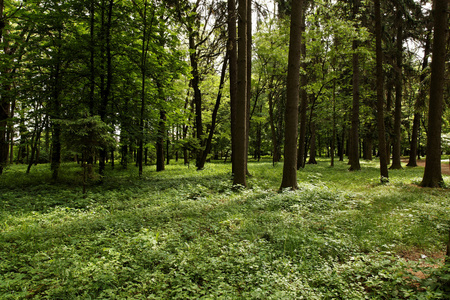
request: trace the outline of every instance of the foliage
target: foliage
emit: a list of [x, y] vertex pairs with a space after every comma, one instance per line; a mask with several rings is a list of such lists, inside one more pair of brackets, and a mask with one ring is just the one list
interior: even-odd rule
[[70, 149], [76, 153], [81, 154], [86, 158], [90, 156], [94, 156], [97, 152], [97, 151], [106, 147], [115, 147], [116, 141], [112, 133], [112, 129], [101, 120], [99, 116], [94, 116], [92, 117], [88, 117], [72, 121], [66, 120], [61, 120], [60, 122], [65, 130], [66, 144]]
[[[385, 299], [389, 298], [444, 299], [443, 280], [448, 276], [437, 254], [442, 253], [449, 227], [450, 196], [445, 189], [423, 189], [413, 184], [421, 179], [422, 169], [414, 168], [392, 171], [390, 184], [380, 185], [376, 163], [362, 161], [362, 172], [348, 172], [346, 163], [337, 163], [334, 168], [328, 167], [328, 161], [320, 160], [318, 165], [308, 165], [298, 174], [300, 190], [277, 192], [282, 166], [265, 162], [249, 164], [249, 190], [232, 189], [229, 164], [211, 163], [201, 172], [179, 164], [168, 165], [165, 174], [146, 170], [147, 177], [138, 178], [136, 170], [106, 169], [108, 180], [101, 186], [93, 186], [85, 198], [79, 191], [78, 167], [74, 164], [62, 164], [60, 182], [51, 185], [47, 183], [51, 175], [46, 165], [39, 165], [26, 176], [24, 165], [11, 166], [0, 179], [0, 292], [2, 299], [178, 299], [205, 298], [284, 299]], [[420, 259], [412, 259], [412, 254], [417, 254]], [[427, 276], [416, 277], [420, 271]]]

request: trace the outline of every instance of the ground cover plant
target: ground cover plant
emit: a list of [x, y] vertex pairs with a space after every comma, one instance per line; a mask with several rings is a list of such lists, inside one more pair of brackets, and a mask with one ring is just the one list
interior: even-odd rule
[[450, 190], [421, 188], [417, 186], [423, 176], [423, 167], [390, 171], [390, 183], [380, 184], [377, 162], [362, 161], [362, 171], [349, 172], [347, 163], [338, 162], [333, 169], [325, 159], [315, 165], [308, 165], [298, 173], [299, 190], [278, 191], [282, 169], [281, 163], [272, 167], [272, 162], [250, 162], [248, 189], [232, 188], [231, 165], [217, 162], [209, 164], [201, 172], [180, 164], [169, 164], [164, 172], [154, 172], [154, 166], [144, 168], [144, 176], [140, 178], [134, 169], [106, 169], [106, 179], [102, 184], [91, 183], [86, 194], [82, 193], [82, 169], [77, 164], [64, 164], [58, 182], [50, 184], [51, 174], [47, 165], [39, 165], [26, 175], [24, 166], [9, 166], [0, 179], [0, 299], [332, 299], [446, 299], [448, 276], [443, 259], [450, 221]]

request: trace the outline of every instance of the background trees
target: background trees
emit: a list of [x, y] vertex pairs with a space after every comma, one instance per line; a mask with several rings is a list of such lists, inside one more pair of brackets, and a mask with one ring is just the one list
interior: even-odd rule
[[[65, 0], [34, 3], [17, 1], [1, 2], [1, 56], [0, 164], [1, 171], [9, 163], [49, 162], [56, 180], [61, 161], [76, 160], [98, 165], [100, 174], [117, 160], [125, 168], [134, 163], [142, 176], [144, 164], [155, 163], [158, 171], [164, 170], [164, 165], [183, 154], [185, 163], [194, 158], [198, 169], [203, 169], [208, 159], [233, 157], [235, 182], [245, 185], [245, 174], [236, 170], [236, 166], [243, 167], [250, 153], [256, 160], [269, 155], [274, 163], [281, 160], [286, 149], [290, 130], [299, 129], [297, 168], [304, 167], [305, 162], [314, 163], [316, 155], [343, 158], [348, 155], [351, 169], [358, 170], [359, 159], [381, 158], [382, 171], [393, 153], [392, 167], [398, 167], [401, 156], [411, 153], [411, 166], [415, 157], [427, 154], [425, 143], [435, 132], [431, 121], [436, 119], [421, 112], [435, 112], [426, 105], [429, 82], [428, 54], [434, 49], [430, 45], [437, 42], [430, 33], [429, 4], [407, 1], [380, 4], [380, 15], [386, 25], [377, 29], [375, 19], [371, 18], [378, 9], [376, 3], [361, 1], [305, 1], [300, 19], [302, 35], [300, 79], [300, 118], [297, 129], [286, 123], [283, 115], [293, 112], [289, 104], [287, 81], [289, 24], [292, 6], [288, 1], [276, 2], [277, 12], [260, 2], [242, 3], [256, 20], [251, 30], [243, 31], [245, 21], [239, 26], [235, 18], [245, 13], [237, 14], [232, 1], [227, 11], [225, 4], [212, 1], [87, 0], [83, 1]], [[107, 126], [116, 143], [89, 153], [73, 152], [67, 143], [65, 124], [96, 116]], [[240, 54], [239, 81], [235, 81], [236, 66], [234, 24], [240, 31], [240, 36], [254, 36], [239, 50], [253, 55]], [[234, 146], [248, 134], [249, 139], [239, 152]], [[440, 52], [432, 52], [438, 59], [449, 55], [446, 47]], [[445, 121], [443, 132], [449, 131]], [[240, 90], [234, 94], [237, 82]]]

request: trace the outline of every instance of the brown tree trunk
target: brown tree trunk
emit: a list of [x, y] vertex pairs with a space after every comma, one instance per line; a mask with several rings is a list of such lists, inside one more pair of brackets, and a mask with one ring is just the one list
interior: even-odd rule
[[[111, 27], [113, 6], [114, 2], [113, 0], [109, 0], [107, 11], [106, 22], [107, 23], [103, 24], [103, 8], [102, 11], [102, 30], [104, 30], [105, 41], [105, 50], [106, 62], [103, 62], [104, 59], [102, 57], [102, 63], [105, 63], [106, 73], [106, 85], [104, 82], [104, 76], [101, 74], [102, 82], [101, 101], [99, 111], [99, 115], [102, 121], [106, 123], [107, 108], [111, 91], [112, 81], [112, 65], [111, 42]], [[102, 147], [99, 152], [99, 174], [104, 175], [105, 166], [106, 166], [107, 149], [104, 147]]]
[[[237, 42], [236, 25], [236, 11], [235, 0], [228, 0], [228, 34], [229, 38], [228, 40], [229, 62], [230, 91], [230, 103], [231, 125], [231, 142], [232, 162], [235, 152], [236, 154], [236, 132], [236, 115], [237, 107], [236, 109], [237, 97], [237, 47], [236, 40]], [[235, 174], [235, 165], [236, 164], [232, 163], [232, 173]]]
[[[360, 93], [359, 89], [360, 74], [359, 65], [358, 42], [357, 40], [353, 40], [352, 50], [353, 50], [352, 64], [353, 70], [352, 87], [353, 85], [353, 101], [351, 122], [350, 139], [349, 160], [350, 166], [349, 170], [352, 171], [360, 170], [359, 151], [359, 119]], [[356, 19], [359, 9], [359, 0], [355, 0], [353, 4], [353, 15]]]
[[272, 85], [273, 77], [272, 75], [271, 82], [269, 85], [269, 93], [268, 97], [269, 107], [269, 122], [271, 131], [272, 145], [272, 156], [273, 164], [274, 164], [280, 160], [280, 155], [278, 152], [278, 142], [275, 125], [274, 116], [274, 105], [273, 103], [274, 93]]
[[156, 147], [157, 152], [156, 157], [157, 161], [156, 162], [156, 170], [157, 172], [165, 170], [164, 160], [164, 139], [166, 131], [165, 127], [166, 119], [166, 114], [164, 110], [160, 110], [160, 116], [157, 140]]
[[147, 38], [147, 8], [148, 4], [147, 1], [144, 1], [144, 10], [142, 15], [143, 23], [143, 32], [141, 50], [141, 103], [140, 112], [139, 127], [140, 131], [139, 140], [138, 161], [138, 165], [139, 171], [138, 171], [140, 178], [143, 174], [144, 144], [144, 132], [145, 104], [146, 74], [146, 64], [147, 54], [149, 42]]
[[[297, 169], [304, 168], [306, 159], [305, 149], [306, 137], [307, 115], [307, 108], [308, 104], [307, 93], [306, 89], [307, 81], [306, 68], [307, 66], [305, 60], [301, 64], [303, 71], [300, 77], [300, 96], [299, 94], [300, 102], [300, 129], [298, 146]], [[305, 16], [305, 1], [303, 4], [302, 15], [300, 16], [301, 20], [301, 35], [305, 30], [306, 25]], [[304, 60], [306, 56], [306, 45], [304, 41], [301, 45], [301, 56]]]
[[331, 161], [330, 166], [333, 167], [334, 165], [335, 152], [336, 134], [336, 94], [335, 96], [336, 90], [336, 79], [334, 79], [333, 82], [333, 89], [332, 102], [333, 107], [332, 124], [332, 130], [331, 147], [330, 151]]
[[204, 151], [203, 150], [202, 156], [197, 167], [198, 171], [199, 170], [203, 169], [208, 155], [211, 151], [212, 139], [213, 139], [214, 131], [216, 126], [217, 116], [220, 105], [224, 85], [228, 59], [228, 50], [224, 59], [221, 74], [218, 93], [212, 115], [212, 120]]
[[411, 139], [409, 161], [407, 166], [413, 167], [417, 167], [417, 160], [416, 160], [418, 152], [418, 136], [419, 132], [421, 115], [421, 111], [425, 105], [426, 91], [423, 83], [426, 78], [425, 70], [428, 66], [428, 58], [430, 51], [430, 44], [431, 32], [428, 32], [424, 52], [424, 57], [422, 65], [422, 73], [420, 77], [421, 86], [416, 101], [415, 105], [415, 109]]
[[393, 138], [394, 136], [393, 149], [392, 164], [389, 169], [402, 169], [401, 162], [401, 113], [402, 93], [403, 95], [402, 86], [402, 66], [403, 44], [403, 37], [402, 14], [401, 10], [397, 6], [397, 20], [398, 26], [397, 30], [396, 55], [396, 63], [397, 65], [395, 82], [396, 97], [395, 101], [394, 124], [394, 131]]
[[386, 139], [386, 149], [387, 163], [388, 165], [392, 162], [390, 161], [391, 155], [391, 147], [392, 141], [391, 137], [393, 134], [392, 110], [392, 92], [393, 86], [392, 81], [388, 79], [387, 85], [387, 89], [386, 94], [387, 94], [386, 103], [385, 125]]
[[[203, 145], [203, 134], [202, 111], [202, 94], [200, 88], [200, 77], [198, 67], [198, 56], [196, 44], [195, 37], [198, 34], [190, 23], [188, 30], [189, 36], [188, 38], [189, 40], [190, 62], [192, 70], [191, 72], [192, 76], [191, 83], [194, 93], [194, 100], [193, 100], [195, 108], [195, 119], [196, 137], [199, 141], [199, 145]], [[196, 149], [196, 167], [198, 167], [203, 152], [200, 147], [200, 149]]]
[[[250, 117], [251, 103], [252, 95], [251, 91], [252, 63], [252, 58], [251, 60], [252, 54], [252, 9], [251, 5], [253, 0], [247, 0], [247, 54], [246, 52], [247, 58], [247, 123], [246, 132], [247, 130], [246, 137], [246, 148], [245, 152], [248, 156], [249, 147], [250, 127], [251, 121], [250, 123], [251, 115]], [[248, 169], [248, 165], [247, 165], [246, 173], [249, 177], [251, 175]]]
[[310, 138], [310, 155], [309, 159], [307, 163], [310, 164], [317, 164], [316, 157], [316, 126], [315, 121], [311, 121], [310, 126], [311, 137]]
[[292, 3], [289, 52], [288, 61], [287, 88], [287, 97], [285, 113], [285, 147], [282, 183], [280, 188], [286, 188], [297, 189], [297, 149], [298, 127], [299, 86], [299, 78], [301, 51], [302, 24], [301, 20], [303, 4], [303, 0], [294, 0]]
[[445, 66], [446, 44], [448, 33], [448, 25], [447, 21], [448, 17], [448, 0], [434, 0], [433, 4], [434, 24], [434, 36], [432, 56], [429, 110], [428, 119], [429, 121], [427, 142], [426, 165], [423, 180], [420, 186], [427, 187], [439, 187], [444, 184], [441, 172], [441, 130], [445, 76]]
[[[0, 173], [2, 175], [3, 169], [6, 165], [8, 160], [9, 148], [9, 141], [7, 132], [8, 124], [8, 120], [10, 117], [11, 103], [9, 95], [10, 89], [10, 84], [7, 79], [2, 82], [2, 93], [0, 96]], [[4, 1], [2, 0], [0, 2], [0, 18], [2, 25], [0, 28], [0, 41], [2, 41], [3, 33], [5, 25], [7, 21], [3, 13], [4, 9]], [[3, 80], [11, 72], [7, 69], [2, 71], [1, 75]], [[6, 44], [4, 51], [5, 53], [9, 53], [9, 48]]]
[[247, 4], [248, 0], [239, 0], [238, 15], [238, 32], [239, 36], [238, 43], [238, 78], [237, 85], [236, 122], [235, 138], [234, 138], [236, 146], [235, 149], [236, 153], [233, 156], [234, 172], [234, 178], [233, 185], [247, 186], [246, 178], [247, 168], [246, 137], [248, 133], [247, 130]]
[[376, 46], [376, 77], [377, 99], [377, 120], [378, 130], [379, 148], [380, 170], [380, 179], [382, 183], [387, 182], [389, 177], [387, 165], [386, 144], [385, 136], [384, 115], [384, 98], [383, 77], [382, 55], [383, 57], [382, 48], [382, 34], [381, 21], [380, 0], [374, 0], [375, 8], [375, 24]]

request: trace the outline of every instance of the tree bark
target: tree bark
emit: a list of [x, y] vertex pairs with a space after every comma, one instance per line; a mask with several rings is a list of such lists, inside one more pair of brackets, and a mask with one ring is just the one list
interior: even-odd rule
[[425, 70], [428, 66], [428, 57], [430, 53], [430, 43], [431, 31], [427, 35], [425, 47], [424, 52], [424, 57], [422, 65], [422, 72], [420, 76], [420, 81], [421, 85], [416, 101], [414, 110], [415, 109], [411, 139], [409, 161], [407, 166], [412, 167], [416, 167], [417, 165], [418, 143], [418, 136], [419, 132], [421, 115], [421, 111], [425, 104], [426, 91], [424, 87], [424, 82], [426, 78]]
[[[143, 32], [141, 50], [141, 87], [141, 102], [139, 124], [140, 131], [139, 138], [138, 162], [139, 174], [140, 178], [143, 173], [144, 146], [145, 126], [144, 127], [145, 110], [146, 100], [145, 102], [146, 84], [146, 66], [147, 54], [149, 46], [149, 40], [147, 37], [147, 11], [148, 5], [147, 1], [144, 1], [144, 8], [142, 16], [143, 22]], [[160, 89], [159, 85], [157, 89]]]
[[247, 168], [246, 137], [248, 133], [247, 128], [247, 51], [247, 0], [239, 0], [238, 15], [239, 15], [238, 22], [238, 32], [239, 36], [238, 43], [238, 76], [237, 87], [236, 120], [235, 141], [236, 145], [235, 149], [236, 153], [233, 157], [234, 171], [235, 171], [233, 184], [236, 185], [247, 186], [246, 178]]
[[397, 65], [395, 83], [396, 97], [395, 101], [394, 124], [394, 132], [393, 136], [394, 138], [393, 147], [392, 164], [389, 169], [402, 169], [401, 162], [401, 113], [402, 93], [403, 95], [402, 86], [402, 66], [403, 44], [403, 37], [402, 14], [401, 10], [397, 7], [397, 30], [396, 53], [396, 63]]
[[[302, 73], [300, 76], [300, 96], [300, 129], [298, 146], [297, 169], [304, 168], [306, 159], [305, 149], [306, 137], [307, 113], [307, 108], [308, 104], [307, 93], [306, 89], [307, 81], [306, 68], [307, 66], [305, 61], [301, 62]], [[305, 15], [306, 8], [305, 7], [305, 1], [302, 8], [301, 23], [301, 34], [303, 35], [306, 26]], [[304, 60], [306, 56], [306, 45], [304, 41], [301, 45], [301, 56]]]
[[272, 147], [272, 158], [273, 164], [274, 166], [275, 162], [279, 162], [280, 160], [280, 154], [278, 150], [279, 149], [277, 135], [275, 126], [274, 107], [273, 99], [274, 97], [274, 91], [272, 83], [273, 81], [273, 75], [269, 84], [268, 105], [269, 103], [269, 122], [271, 131]]
[[336, 79], [334, 79], [333, 82], [333, 86], [332, 103], [333, 107], [332, 122], [332, 130], [331, 147], [330, 151], [331, 161], [330, 166], [333, 167], [334, 165], [335, 152], [336, 134]]
[[[195, 38], [197, 34], [191, 23], [188, 28], [189, 38], [188, 36], [189, 41], [190, 61], [192, 70], [191, 72], [192, 76], [191, 83], [194, 93], [195, 118], [196, 137], [198, 140], [200, 146], [203, 145], [203, 135], [202, 112], [202, 94], [200, 88], [200, 77], [198, 67], [198, 56]], [[196, 167], [198, 167], [203, 152], [200, 148], [196, 150]]]
[[[0, 173], [2, 175], [3, 169], [6, 165], [8, 160], [9, 150], [9, 141], [7, 132], [8, 124], [8, 119], [10, 118], [11, 108], [10, 102], [11, 103], [9, 94], [11, 88], [10, 84], [7, 79], [2, 82], [2, 87], [3, 91], [0, 97]], [[4, 1], [2, 0], [0, 2], [0, 18], [5, 25], [7, 21], [5, 18], [4, 13]], [[1, 75], [3, 79], [10, 74], [10, 70], [6, 69], [7, 70], [3, 70]], [[2, 41], [3, 35], [4, 26], [0, 28], [0, 41]], [[9, 52], [9, 48], [7, 44], [4, 49], [4, 52], [8, 54]]]
[[[352, 116], [351, 119], [350, 144], [349, 155], [350, 168], [348, 170], [353, 171], [360, 170], [359, 151], [359, 116], [360, 96], [359, 85], [360, 77], [359, 62], [358, 45], [358, 41], [355, 39], [352, 46], [353, 54], [352, 60], [353, 74], [352, 82], [353, 94]], [[355, 19], [357, 15], [359, 10], [359, 0], [353, 0], [353, 15]]]
[[[104, 8], [102, 8], [102, 30], [104, 31], [105, 45], [104, 55], [106, 55], [106, 75], [106, 85], [104, 75], [101, 75], [102, 80], [101, 81], [102, 90], [101, 91], [101, 100], [99, 110], [99, 115], [102, 121], [106, 122], [107, 111], [107, 107], [109, 100], [111, 90], [112, 82], [112, 65], [111, 42], [111, 27], [113, 6], [114, 2], [113, 0], [109, 0], [107, 14], [106, 18], [106, 22], [104, 25], [104, 11], [103, 13]], [[99, 152], [99, 174], [104, 175], [105, 166], [106, 166], [107, 149], [104, 147], [102, 147]]]
[[204, 151], [203, 151], [201, 159], [197, 167], [198, 171], [199, 170], [203, 169], [208, 155], [211, 151], [212, 139], [213, 139], [214, 131], [216, 126], [217, 116], [220, 105], [224, 85], [228, 59], [228, 50], [224, 59], [221, 74], [218, 93], [212, 115], [212, 120]]
[[157, 152], [156, 157], [157, 161], [156, 162], [156, 171], [159, 172], [165, 170], [164, 160], [164, 137], [166, 132], [165, 125], [166, 119], [166, 115], [165, 111], [161, 109], [160, 112], [160, 117], [158, 129], [158, 133], [156, 147]]
[[[236, 139], [235, 141], [236, 133], [236, 119], [237, 77], [237, 47], [236, 43], [237, 39], [236, 28], [236, 11], [235, 0], [228, 0], [228, 40], [229, 62], [230, 91], [230, 103], [231, 125], [231, 142], [232, 162], [235, 152], [236, 154]], [[232, 163], [232, 174], [236, 173], [235, 172], [235, 165], [236, 164]]]
[[317, 164], [316, 157], [316, 126], [315, 121], [312, 120], [310, 123], [310, 130], [311, 134], [310, 139], [310, 155], [309, 159], [307, 163], [310, 164]]
[[381, 183], [387, 182], [389, 177], [388, 172], [387, 164], [386, 145], [385, 135], [384, 116], [384, 107], [383, 68], [382, 55], [383, 57], [382, 48], [382, 34], [381, 21], [380, 0], [374, 0], [375, 8], [375, 24], [376, 46], [376, 78], [377, 100], [377, 121], [378, 129], [379, 151]]
[[434, 0], [433, 4], [434, 24], [434, 36], [431, 67], [431, 74], [430, 93], [428, 118], [429, 122], [428, 130], [427, 143], [426, 163], [424, 175], [421, 186], [426, 187], [439, 187], [443, 185], [443, 180], [441, 172], [441, 130], [445, 76], [446, 43], [448, 34], [448, 25], [447, 21], [448, 17], [448, 0]]
[[[247, 0], [247, 54], [246, 52], [247, 58], [247, 123], [246, 132], [247, 130], [246, 137], [246, 148], [245, 152], [248, 156], [249, 147], [250, 127], [251, 121], [250, 123], [251, 116], [250, 112], [251, 108], [251, 102], [252, 96], [251, 89], [252, 85], [251, 81], [252, 73], [252, 26], [252, 0]], [[246, 174], [250, 176], [251, 175], [248, 169], [248, 165], [247, 164]]]
[[300, 65], [301, 51], [302, 24], [301, 19], [303, 9], [303, 0], [292, 0], [292, 8], [290, 30], [290, 38], [288, 62], [287, 85], [287, 97], [285, 113], [285, 146], [283, 172], [281, 187], [281, 189], [286, 188], [297, 189], [297, 149], [298, 127], [299, 88]]

